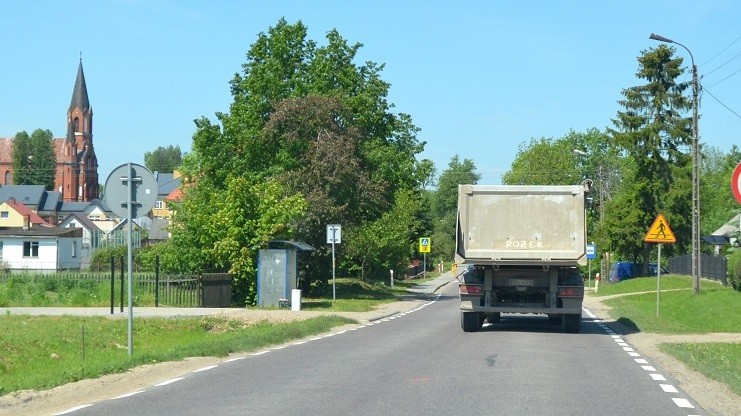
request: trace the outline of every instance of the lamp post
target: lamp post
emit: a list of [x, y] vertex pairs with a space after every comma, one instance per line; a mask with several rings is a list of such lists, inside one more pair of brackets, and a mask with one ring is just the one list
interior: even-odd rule
[[693, 109], [692, 122], [692, 144], [691, 148], [692, 154], [692, 274], [694, 281], [694, 292], [696, 295], [700, 293], [700, 277], [701, 273], [700, 254], [700, 198], [699, 167], [700, 159], [698, 135], [698, 93], [699, 87], [697, 70], [692, 53], [685, 45], [662, 36], [652, 33], [649, 37], [649, 39], [667, 43], [674, 43], [684, 48], [690, 55], [692, 66], [692, 91], [693, 95], [692, 100]]

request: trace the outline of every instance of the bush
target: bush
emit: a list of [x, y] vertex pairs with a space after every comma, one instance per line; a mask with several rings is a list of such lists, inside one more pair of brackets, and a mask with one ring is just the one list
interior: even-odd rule
[[741, 250], [735, 250], [728, 258], [728, 281], [731, 286], [737, 291], [741, 291]]

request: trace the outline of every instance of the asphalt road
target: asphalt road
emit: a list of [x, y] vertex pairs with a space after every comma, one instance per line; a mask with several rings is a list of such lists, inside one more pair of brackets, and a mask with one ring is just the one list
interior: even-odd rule
[[448, 285], [442, 289], [440, 297], [418, 309], [339, 333], [314, 338], [258, 352], [162, 382], [145, 389], [69, 411], [74, 415], [290, 415], [439, 415], [462, 414], [547, 415], [706, 415], [705, 411], [675, 385], [669, 374], [635, 351], [617, 334], [585, 313], [580, 334], [567, 334], [559, 327], [550, 326], [546, 317], [505, 315], [501, 323], [487, 326], [478, 333], [463, 333], [460, 328], [456, 285]]

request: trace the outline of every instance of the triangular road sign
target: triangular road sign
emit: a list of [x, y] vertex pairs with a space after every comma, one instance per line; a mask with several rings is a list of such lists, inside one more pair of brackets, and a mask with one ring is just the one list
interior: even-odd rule
[[676, 239], [667, 221], [661, 213], [659, 213], [653, 223], [644, 237], [644, 242], [661, 243], [675, 243]]

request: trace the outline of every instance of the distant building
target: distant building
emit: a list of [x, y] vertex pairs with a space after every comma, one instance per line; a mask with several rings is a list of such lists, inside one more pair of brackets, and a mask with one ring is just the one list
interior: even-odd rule
[[[53, 139], [56, 158], [55, 183], [55, 190], [61, 194], [63, 201], [68, 202], [72, 201], [83, 202], [90, 201], [98, 197], [99, 191], [98, 164], [93, 145], [93, 112], [89, 100], [81, 61], [80, 61], [71, 101], [67, 114], [67, 133], [65, 137]], [[9, 185], [13, 183], [12, 150], [13, 138], [0, 138], [0, 185]]]

